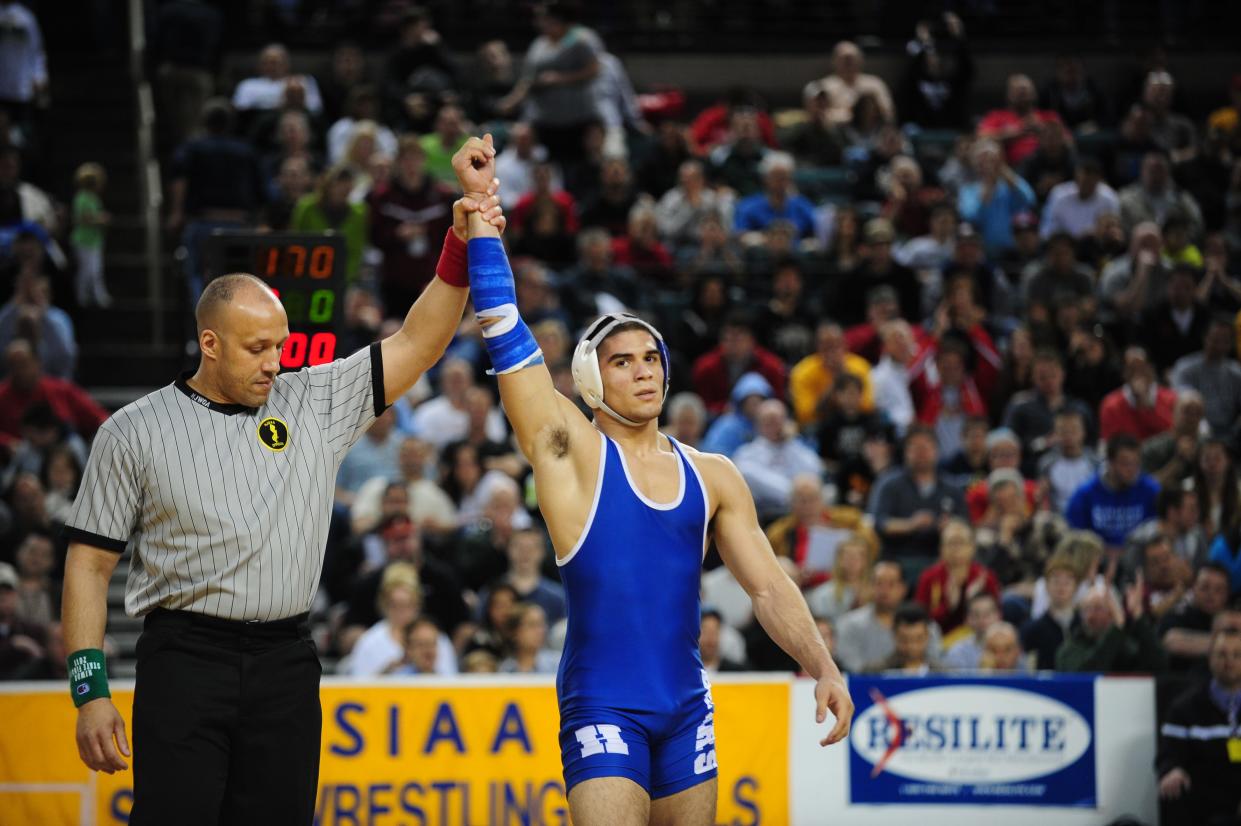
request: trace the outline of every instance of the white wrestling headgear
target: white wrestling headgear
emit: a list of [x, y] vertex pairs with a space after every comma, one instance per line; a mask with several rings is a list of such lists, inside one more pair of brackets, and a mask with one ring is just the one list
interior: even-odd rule
[[627, 313], [610, 313], [602, 316], [593, 323], [579, 341], [572, 356], [571, 370], [575, 385], [579, 393], [588, 406], [594, 409], [601, 409], [622, 423], [638, 427], [641, 423], [633, 421], [617, 413], [604, 400], [604, 387], [597, 354], [598, 347], [618, 325], [634, 323], [644, 327], [654, 338], [664, 369], [663, 395], [665, 400], [669, 386], [670, 364], [668, 349], [660, 333], [653, 325], [634, 315]]

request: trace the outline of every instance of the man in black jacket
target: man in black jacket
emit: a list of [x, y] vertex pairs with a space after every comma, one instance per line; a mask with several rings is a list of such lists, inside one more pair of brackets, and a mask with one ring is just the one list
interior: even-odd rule
[[1165, 802], [1163, 823], [1170, 825], [1213, 826], [1236, 823], [1241, 804], [1241, 739], [1238, 735], [1238, 716], [1241, 711], [1241, 634], [1223, 630], [1212, 637], [1209, 656], [1210, 680], [1201, 683], [1174, 701], [1161, 728], [1161, 738], [1156, 762], [1160, 795]]

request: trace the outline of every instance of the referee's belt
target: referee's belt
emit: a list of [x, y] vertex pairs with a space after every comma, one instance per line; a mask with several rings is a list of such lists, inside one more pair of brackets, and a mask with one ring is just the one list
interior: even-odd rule
[[197, 627], [221, 632], [258, 637], [291, 637], [308, 635], [310, 629], [308, 612], [290, 617], [271, 621], [248, 620], [248, 621], [227, 619], [189, 611], [165, 609], [156, 607], [144, 617], [144, 630], [166, 625], [185, 627]]

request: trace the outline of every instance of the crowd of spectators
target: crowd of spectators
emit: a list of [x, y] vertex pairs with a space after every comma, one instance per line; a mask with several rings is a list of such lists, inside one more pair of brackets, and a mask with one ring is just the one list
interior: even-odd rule
[[[161, 100], [194, 89], [196, 108], [168, 102], [160, 111], [168, 146], [169, 222], [185, 245], [190, 298], [202, 288], [201, 239], [218, 226], [340, 232], [348, 248], [347, 340], [359, 347], [388, 332], [431, 278], [455, 194], [449, 159], [470, 133], [493, 133], [519, 301], [561, 392], [575, 399], [567, 360], [578, 332], [598, 313], [626, 307], [655, 321], [672, 347], [672, 388], [665, 429], [686, 445], [731, 456], [750, 486], [772, 547], [805, 596], [845, 672], [1097, 671], [1173, 674], [1211, 686], [1202, 696], [1235, 716], [1241, 650], [1230, 634], [1241, 633], [1241, 430], [1241, 74], [1221, 86], [1215, 111], [1183, 113], [1167, 66], [1147, 70], [1133, 99], [1102, 92], [1072, 56], [1009, 77], [1003, 106], [987, 111], [973, 107], [970, 44], [960, 18], [918, 25], [900, 85], [870, 74], [855, 43], [836, 44], [827, 76], [805, 79], [801, 109], [771, 111], [756, 93], [737, 88], [699, 113], [635, 94], [622, 63], [565, 3], [538, 8], [538, 37], [518, 61], [499, 40], [480, 46], [466, 71], [422, 9], [402, 17], [396, 47], [382, 62], [343, 42], [320, 73], [298, 72], [279, 43], [261, 49], [253, 75], [226, 89], [193, 64], [210, 45], [209, 8], [169, 3], [160, 26], [191, 44], [163, 55]], [[341, 674], [555, 672], [566, 604], [528, 470], [500, 412], [477, 327], [468, 313], [446, 359], [376, 422], [341, 465], [317, 617], [323, 649]], [[55, 672], [56, 533], [103, 411], [73, 383], [72, 322], [50, 304], [44, 260], [56, 228], [39, 224], [40, 200], [21, 179], [17, 149], [0, 147], [0, 195], [12, 193], [26, 218], [11, 242], [12, 299], [0, 311], [0, 436], [7, 454], [0, 526], [0, 674], [18, 676]], [[702, 657], [711, 670], [796, 668], [755, 623], [746, 595], [711, 552], [703, 579]], [[1160, 757], [1166, 797], [1191, 796], [1174, 726]], [[99, 199], [84, 198], [75, 249], [88, 269]], [[107, 303], [102, 280], [89, 273], [79, 300]], [[102, 188], [101, 170], [83, 169], [79, 183], [88, 197]]]

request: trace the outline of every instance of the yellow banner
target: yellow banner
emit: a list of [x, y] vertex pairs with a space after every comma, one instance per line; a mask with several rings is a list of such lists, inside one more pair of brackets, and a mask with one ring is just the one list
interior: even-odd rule
[[[500, 683], [489, 680], [462, 682], [323, 683], [323, 735], [316, 826], [561, 826], [569, 822], [560, 764], [559, 723], [553, 686], [542, 683]], [[62, 686], [47, 692], [0, 693], [0, 824], [74, 825], [126, 823], [132, 803], [132, 773], [93, 776], [79, 761], [74, 736], [76, 713]], [[717, 822], [740, 826], [788, 822], [789, 682], [724, 682], [714, 684], [716, 743], [720, 780]], [[128, 724], [132, 703], [132, 690], [115, 690], [114, 700]]]

